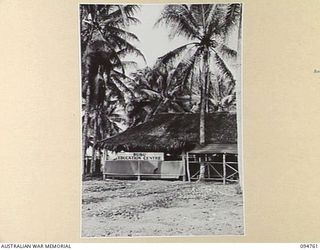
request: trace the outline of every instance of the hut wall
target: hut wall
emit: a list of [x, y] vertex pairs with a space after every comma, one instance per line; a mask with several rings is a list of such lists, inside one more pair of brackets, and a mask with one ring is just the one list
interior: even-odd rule
[[178, 179], [179, 177], [184, 175], [183, 162], [181, 161], [140, 161], [140, 168], [139, 165], [139, 161], [118, 161], [105, 161], [103, 169], [103, 174], [107, 176], [120, 177], [130, 177], [139, 175], [146, 178], [153, 178], [174, 179]]

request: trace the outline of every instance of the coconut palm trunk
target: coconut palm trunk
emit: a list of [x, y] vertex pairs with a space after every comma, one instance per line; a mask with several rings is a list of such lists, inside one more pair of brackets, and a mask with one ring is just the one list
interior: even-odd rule
[[205, 97], [205, 84], [203, 84], [203, 86], [201, 88], [201, 93], [200, 110], [200, 118], [199, 135], [200, 145], [204, 145], [205, 143], [205, 110], [206, 106]]
[[[96, 88], [100, 89], [99, 90], [97, 94], [96, 92], [96, 100], [93, 117], [93, 140], [92, 153], [92, 157], [90, 169], [90, 174], [96, 174], [97, 172], [96, 166], [96, 162], [97, 156], [96, 158], [97, 152], [97, 143], [100, 138], [98, 138], [99, 123], [99, 119], [101, 112], [103, 104], [104, 106], [105, 96], [105, 92], [101, 90], [100, 85], [105, 85], [104, 79], [103, 76], [102, 66], [99, 66], [98, 69], [97, 75], [95, 78], [95, 82]], [[106, 83], [108, 83], [110, 78], [110, 70], [105, 71], [107, 75], [107, 79]], [[103, 94], [103, 98], [101, 99], [97, 97], [100, 95]]]
[[[205, 145], [206, 139], [205, 141], [206, 136], [205, 131], [206, 123], [205, 118], [206, 114], [207, 98], [208, 91], [207, 93], [209, 82], [209, 70], [208, 49], [204, 55], [203, 62], [203, 72], [202, 70], [204, 80], [203, 81], [201, 87], [201, 91], [200, 112], [200, 124], [199, 129], [200, 129], [199, 133], [200, 145]], [[205, 163], [202, 161], [205, 159], [201, 159], [200, 166], [199, 181], [203, 181], [205, 176]]]
[[97, 149], [96, 145], [98, 141], [98, 117], [99, 113], [98, 109], [95, 109], [94, 120], [94, 126], [93, 141], [92, 154], [92, 158], [90, 172], [91, 174], [95, 174], [97, 172], [96, 165], [96, 153]]
[[207, 104], [207, 100], [209, 81], [210, 80], [209, 77], [210, 72], [209, 69], [208, 51], [207, 49], [207, 53], [205, 53], [203, 60], [203, 70], [202, 72], [203, 76], [203, 80], [201, 86], [201, 90], [200, 109], [200, 122], [199, 141], [200, 145], [204, 145], [205, 143], [205, 117]]
[[[83, 86], [85, 103], [82, 135], [82, 140], [83, 174], [87, 174], [86, 163], [86, 151], [88, 146], [89, 118], [91, 107], [98, 107], [97, 103], [104, 102], [105, 89], [102, 88], [98, 89], [96, 83], [93, 79], [96, 74], [97, 67], [102, 67], [109, 70], [117, 68], [121, 68], [124, 75], [124, 69], [120, 57], [133, 53], [144, 58], [140, 50], [134, 47], [128, 40], [138, 41], [137, 36], [124, 29], [129, 26], [128, 17], [131, 25], [140, 21], [134, 17], [135, 12], [140, 8], [136, 5], [110, 5], [84, 4], [80, 6], [81, 28], [81, 56], [84, 69], [83, 73], [84, 79]], [[95, 157], [95, 149], [93, 149], [93, 159], [89, 173], [94, 171]], [[94, 125], [93, 132], [96, 141], [97, 134], [97, 130]]]
[[90, 108], [89, 104], [90, 92], [90, 88], [88, 83], [87, 86], [85, 102], [84, 119], [83, 123], [82, 140], [82, 148], [83, 166], [83, 174], [87, 174], [86, 163], [86, 153], [88, 141], [87, 135], [88, 131], [88, 124]]

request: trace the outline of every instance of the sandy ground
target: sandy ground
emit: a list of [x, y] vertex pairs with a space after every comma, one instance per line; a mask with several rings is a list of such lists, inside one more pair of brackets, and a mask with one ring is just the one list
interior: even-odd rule
[[172, 181], [154, 180], [146, 181], [98, 180], [83, 181], [82, 214], [82, 237], [152, 236], [213, 235], [243, 235], [243, 198], [241, 194], [237, 194], [237, 189], [236, 185], [225, 185], [210, 183], [191, 183], [179, 181]]

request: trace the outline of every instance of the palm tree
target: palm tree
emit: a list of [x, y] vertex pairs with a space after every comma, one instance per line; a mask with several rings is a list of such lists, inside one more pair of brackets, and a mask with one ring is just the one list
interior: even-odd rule
[[[138, 23], [138, 19], [133, 16], [138, 7], [137, 5], [80, 5], [81, 27], [81, 51], [83, 79], [82, 80], [82, 91], [85, 102], [83, 129], [83, 157], [85, 158], [86, 151], [88, 144], [88, 122], [90, 110], [97, 112], [102, 108], [106, 95], [106, 90], [110, 89], [115, 90], [119, 90], [113, 86], [115, 81], [120, 86], [119, 74], [124, 79], [125, 73], [123, 58], [130, 53], [133, 53], [144, 58], [141, 52], [130, 43], [129, 40], [139, 41], [134, 34], [124, 30], [130, 24]], [[93, 147], [93, 156], [95, 153], [95, 147]], [[91, 165], [94, 166], [94, 160]], [[97, 113], [94, 117], [98, 117]]]
[[[209, 91], [212, 85], [216, 85], [217, 75], [222, 76], [235, 85], [235, 80], [233, 75], [226, 62], [227, 57], [234, 59], [237, 58], [237, 52], [227, 45], [227, 39], [232, 32], [239, 24], [241, 17], [241, 4], [195, 4], [185, 5], [166, 5], [163, 10], [160, 17], [155, 25], [164, 24], [170, 28], [170, 32], [169, 37], [173, 39], [178, 36], [182, 36], [191, 41], [190, 42], [166, 54], [158, 59], [158, 63], [163, 64], [171, 63], [178, 60], [177, 71], [182, 71], [185, 75], [185, 80], [181, 84], [192, 86], [194, 82], [198, 82], [200, 91], [200, 103], [199, 107], [200, 113], [199, 145], [205, 144], [205, 112], [209, 110]], [[201, 163], [199, 180], [204, 179], [205, 166]]]
[[215, 77], [217, 73], [235, 84], [234, 77], [226, 63], [225, 57], [236, 58], [238, 52], [227, 46], [226, 40], [234, 28], [238, 25], [240, 19], [240, 4], [197, 4], [187, 5], [167, 5], [163, 10], [160, 17], [155, 25], [164, 24], [170, 28], [169, 38], [174, 38], [178, 36], [183, 36], [191, 42], [179, 47], [163, 56], [158, 59], [158, 63], [165, 64], [178, 60], [177, 71], [181, 71], [185, 72], [185, 81], [181, 83], [186, 86], [194, 84], [195, 80], [199, 82], [200, 92], [200, 144], [205, 144], [205, 111], [209, 101], [208, 94], [211, 85], [215, 85]]

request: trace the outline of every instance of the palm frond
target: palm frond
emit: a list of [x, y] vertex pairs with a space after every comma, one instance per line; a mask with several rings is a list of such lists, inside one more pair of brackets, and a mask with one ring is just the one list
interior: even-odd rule
[[221, 30], [221, 25], [222, 27], [225, 18], [226, 12], [226, 5], [224, 4], [214, 4], [216, 5], [212, 6], [207, 18], [206, 22], [208, 23], [208, 27], [206, 33], [210, 36], [212, 36], [220, 34]]
[[146, 60], [142, 52], [137, 48], [126, 40], [118, 36], [113, 36], [113, 37], [115, 40], [117, 45], [118, 45], [120, 49], [117, 53], [119, 57], [124, 56], [129, 54], [133, 54], [137, 56], [142, 58], [146, 64]]
[[215, 52], [213, 57], [214, 57], [215, 62], [218, 68], [222, 75], [227, 77], [232, 81], [234, 82], [235, 81], [232, 73], [227, 66], [223, 60], [218, 54], [218, 53]]
[[108, 82], [107, 87], [108, 91], [110, 92], [109, 94], [110, 98], [112, 97], [116, 97], [117, 100], [121, 103], [125, 103], [125, 99], [122, 91], [113, 79], [112, 79]]
[[184, 6], [186, 5], [166, 5], [161, 13], [160, 18], [156, 21], [155, 26], [156, 27], [162, 24], [164, 24], [171, 29], [170, 38], [173, 39], [174, 37], [182, 35], [188, 39], [199, 39], [200, 37], [199, 31], [195, 21], [190, 13], [189, 9]]
[[161, 98], [161, 94], [156, 91], [150, 89], [146, 89], [144, 88], [139, 90], [144, 93], [146, 93], [149, 97], [149, 98], [153, 99], [157, 99]]
[[129, 81], [133, 81], [133, 79], [128, 76], [127, 75], [122, 73], [122, 72], [117, 71], [116, 69], [112, 69], [113, 72], [118, 75], [122, 78], [128, 80]]
[[116, 68], [120, 68], [121, 69], [122, 67], [127, 68], [131, 67], [133, 68], [137, 68], [138, 66], [137, 62], [133, 61], [122, 61], [120, 65], [119, 63], [112, 65]]
[[175, 49], [162, 56], [157, 59], [156, 64], [158, 68], [161, 64], [166, 64], [173, 61], [180, 56], [181, 56], [181, 54], [185, 52], [187, 48], [191, 45], [194, 45], [198, 43], [193, 42], [191, 43], [189, 43]]
[[132, 20], [131, 18], [136, 12], [140, 7], [137, 5], [106, 5], [109, 9], [103, 14], [105, 15], [101, 14], [101, 17], [105, 20], [109, 21], [110, 24], [111, 22], [115, 25], [119, 26], [123, 26], [127, 25], [131, 22], [132, 24]]
[[106, 26], [108, 27], [104, 27], [104, 33], [105, 35], [110, 34], [114, 34], [123, 38], [124, 39], [128, 39], [139, 42], [139, 38], [133, 33], [125, 30], [118, 27], [110, 26]]
[[221, 100], [221, 105], [225, 107], [231, 105], [233, 101], [234, 103], [235, 99], [235, 95], [230, 95], [223, 97]]
[[[183, 60], [178, 64], [174, 72], [173, 73], [172, 78], [173, 78], [177, 79], [180, 86], [185, 86], [186, 88], [186, 84], [189, 77], [195, 67], [196, 62], [200, 60], [199, 56], [200, 57], [202, 52], [202, 48], [200, 47], [197, 48], [197, 49], [191, 56], [189, 55]], [[182, 82], [178, 80], [179, 76], [180, 74], [183, 78]]]
[[134, 94], [130, 88], [128, 88], [124, 82], [119, 78], [122, 77], [116, 74], [111, 74], [111, 79], [112, 77], [113, 82], [121, 92], [122, 92], [129, 95], [129, 96], [133, 96]]
[[221, 26], [221, 31], [226, 35], [237, 25], [241, 17], [241, 8], [242, 8], [241, 4], [237, 3], [235, 4], [228, 4], [226, 13], [224, 21], [222, 27]]
[[237, 51], [234, 50], [223, 44], [219, 49], [219, 50], [223, 56], [224, 56], [235, 59], [237, 56]]

